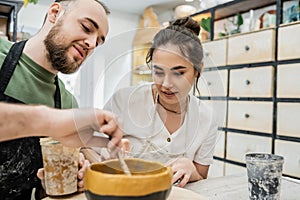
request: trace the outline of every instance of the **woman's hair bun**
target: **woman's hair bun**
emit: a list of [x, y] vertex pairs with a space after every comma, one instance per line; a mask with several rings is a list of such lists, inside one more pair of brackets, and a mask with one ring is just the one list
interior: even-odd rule
[[184, 27], [188, 29], [194, 33], [198, 36], [200, 32], [200, 28], [201, 30], [199, 23], [190, 17], [183, 17], [185, 18], [181, 18], [174, 21], [170, 23], [170, 26], [179, 26]]

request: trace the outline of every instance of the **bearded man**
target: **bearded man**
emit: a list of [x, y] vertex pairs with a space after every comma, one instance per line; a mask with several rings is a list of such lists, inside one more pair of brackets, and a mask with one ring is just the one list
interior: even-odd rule
[[[103, 43], [108, 32], [108, 24], [107, 15], [109, 11], [102, 3], [96, 0], [57, 0], [49, 6], [44, 24], [39, 32], [27, 41], [23, 41], [13, 44], [5, 39], [0, 39], [0, 101], [25, 104], [37, 104], [64, 109], [78, 107], [75, 98], [66, 90], [62, 81], [58, 79], [57, 75], [58, 71], [67, 74], [77, 71], [81, 65], [97, 46]], [[36, 175], [38, 169], [42, 167], [42, 155], [38, 137], [29, 137], [0, 143], [0, 193], [1, 199], [19, 199], [26, 200], [31, 198], [33, 188], [37, 188], [37, 192], [42, 186]], [[82, 161], [81, 175], [86, 167]], [[83, 183], [79, 181], [81, 188]], [[37, 195], [35, 199], [40, 199]]]

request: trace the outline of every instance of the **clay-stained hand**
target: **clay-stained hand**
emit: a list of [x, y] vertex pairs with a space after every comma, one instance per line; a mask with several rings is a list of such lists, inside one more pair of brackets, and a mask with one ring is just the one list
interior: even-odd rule
[[44, 172], [44, 168], [40, 168], [37, 173], [37, 176], [41, 181], [42, 186], [45, 190], [45, 183]]
[[85, 159], [84, 155], [81, 152], [79, 155], [79, 161], [78, 166], [79, 164], [78, 179], [78, 192], [83, 192], [84, 190], [84, 179], [86, 168], [88, 167], [90, 163], [89, 161]]
[[124, 137], [121, 141], [122, 145], [122, 151], [125, 153], [123, 154], [130, 153], [131, 149], [131, 144], [129, 140], [125, 138]]
[[[51, 116], [55, 116], [49, 124], [49, 129], [51, 129], [46, 131], [52, 133], [48, 135], [59, 141], [65, 146], [78, 147], [107, 147], [114, 146], [121, 147], [122, 144], [121, 141], [123, 133], [119, 127], [116, 116], [112, 113], [108, 111], [97, 109], [83, 108], [81, 109], [57, 110], [53, 109], [49, 110], [53, 113]], [[95, 132], [101, 132], [107, 135], [108, 137], [101, 137], [95, 135]]]
[[[78, 163], [79, 167], [78, 174], [78, 192], [82, 192], [84, 189], [84, 177], [86, 168], [88, 167], [90, 163], [89, 161], [85, 159], [84, 155], [81, 152], [79, 155], [79, 159]], [[45, 183], [44, 172], [44, 168], [40, 168], [37, 173], [37, 176], [41, 181], [42, 186], [45, 190]]]

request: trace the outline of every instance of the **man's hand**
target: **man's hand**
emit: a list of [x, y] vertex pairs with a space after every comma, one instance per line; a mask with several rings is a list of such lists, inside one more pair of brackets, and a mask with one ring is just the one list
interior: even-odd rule
[[83, 192], [84, 190], [84, 180], [85, 172], [90, 163], [89, 161], [85, 159], [84, 155], [81, 152], [79, 155], [79, 161], [78, 165], [79, 163], [78, 179], [78, 192]]
[[[89, 165], [90, 164], [88, 160], [85, 159], [83, 154], [81, 152], [79, 155], [79, 159], [78, 163], [79, 167], [78, 174], [78, 178], [77, 182], [78, 188], [78, 192], [80, 192], [84, 191], [84, 178], [86, 169]], [[46, 189], [45, 187], [44, 168], [40, 168], [37, 173], [37, 176], [41, 181], [42, 186], [45, 190]]]
[[[118, 123], [115, 116], [111, 112], [98, 109], [71, 109], [69, 110], [52, 110], [57, 113], [55, 114], [57, 117], [53, 119], [50, 127], [51, 131], [51, 135], [49, 135], [62, 143], [63, 145], [80, 147], [84, 146], [95, 147], [103, 147], [116, 146], [121, 147], [122, 144], [121, 141], [123, 134], [121, 130], [118, 126]], [[106, 134], [108, 137], [95, 136], [94, 133], [99, 132]]]

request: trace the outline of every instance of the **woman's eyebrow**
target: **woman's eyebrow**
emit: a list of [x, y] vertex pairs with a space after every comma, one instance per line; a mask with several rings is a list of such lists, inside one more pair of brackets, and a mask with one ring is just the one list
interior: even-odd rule
[[[181, 69], [186, 69], [186, 67], [182, 66], [176, 66], [172, 68], [169, 70], [173, 71]], [[159, 70], [163, 70], [164, 69], [154, 64], [153, 67], [154, 68]]]
[[172, 68], [171, 67], [171, 71], [182, 69], [186, 69], [186, 67], [182, 66], [176, 66]]
[[161, 70], [162, 70], [164, 69], [154, 64], [153, 67], [153, 68]]

